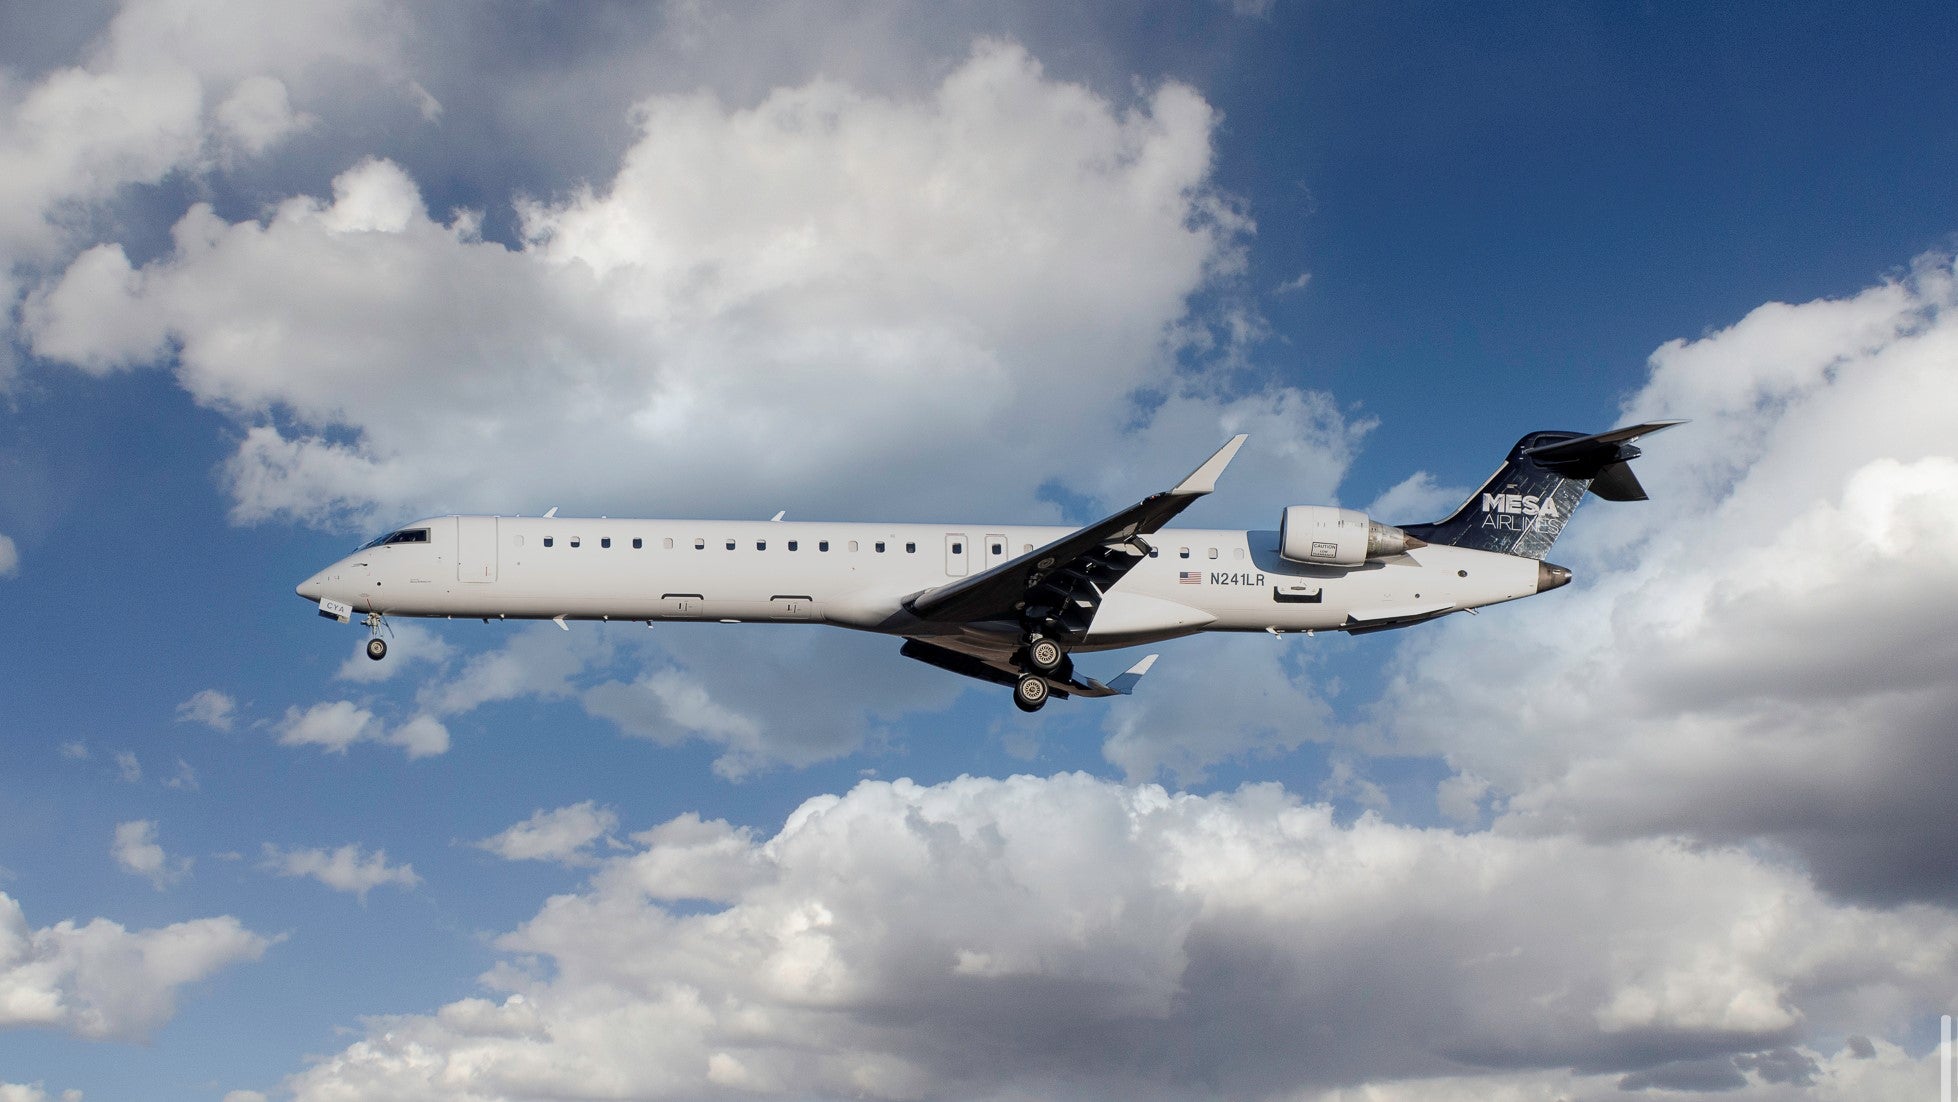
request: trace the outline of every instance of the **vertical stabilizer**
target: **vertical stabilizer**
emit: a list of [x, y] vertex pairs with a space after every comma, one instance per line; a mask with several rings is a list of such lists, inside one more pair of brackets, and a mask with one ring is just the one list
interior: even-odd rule
[[1534, 431], [1517, 442], [1498, 471], [1448, 518], [1431, 524], [1401, 526], [1408, 535], [1430, 543], [1440, 543], [1543, 560], [1588, 489], [1605, 500], [1646, 500], [1645, 492], [1628, 465], [1642, 453], [1630, 441], [1684, 422], [1662, 420], [1591, 435], [1560, 431]]

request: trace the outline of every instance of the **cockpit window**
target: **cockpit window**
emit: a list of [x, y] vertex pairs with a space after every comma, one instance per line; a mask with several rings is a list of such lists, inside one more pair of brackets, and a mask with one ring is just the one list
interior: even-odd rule
[[430, 528], [415, 528], [395, 531], [377, 538], [362, 546], [361, 550], [385, 545], [406, 544], [425, 544], [430, 542]]

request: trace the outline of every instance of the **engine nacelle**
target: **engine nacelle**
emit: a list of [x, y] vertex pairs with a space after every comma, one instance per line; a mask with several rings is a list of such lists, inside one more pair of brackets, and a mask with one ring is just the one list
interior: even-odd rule
[[1398, 528], [1372, 521], [1361, 511], [1327, 506], [1291, 506], [1284, 509], [1280, 530], [1279, 551], [1284, 559], [1305, 564], [1339, 566], [1358, 566], [1369, 560], [1390, 557], [1423, 544]]

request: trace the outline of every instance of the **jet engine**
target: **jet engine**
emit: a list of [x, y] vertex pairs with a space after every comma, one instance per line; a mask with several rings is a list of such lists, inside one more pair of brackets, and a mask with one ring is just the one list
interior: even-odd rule
[[1356, 567], [1370, 560], [1390, 557], [1425, 544], [1398, 528], [1373, 521], [1361, 511], [1327, 506], [1290, 506], [1283, 511], [1280, 530], [1279, 548], [1282, 558], [1304, 564]]

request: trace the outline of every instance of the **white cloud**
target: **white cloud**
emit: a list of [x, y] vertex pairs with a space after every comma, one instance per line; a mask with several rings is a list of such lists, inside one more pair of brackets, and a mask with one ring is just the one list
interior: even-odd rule
[[162, 782], [165, 787], [182, 791], [198, 791], [200, 786], [196, 771], [180, 757], [177, 761], [177, 769], [176, 773]]
[[1678, 1083], [1707, 1061], [1755, 1083], [1790, 1073], [1837, 1076], [1830, 1060], [1787, 1048], [1803, 1039], [1902, 1024], [1937, 1007], [1958, 977], [1958, 947], [1944, 910], [1915, 905], [1881, 911], [1832, 904], [1797, 874], [1737, 849], [1416, 830], [1365, 816], [1348, 826], [1268, 785], [1202, 798], [1072, 776], [863, 785], [805, 803], [772, 839], [687, 816], [635, 838], [643, 850], [603, 862], [583, 891], [555, 897], [498, 945], [510, 958], [484, 978], [496, 997], [460, 999], [431, 1014], [373, 1019], [367, 1036], [290, 1080], [296, 1098], [541, 1096], [582, 1091], [650, 1099], [695, 1097], [733, 1083], [758, 1096], [1175, 1098], [1192, 1095], [1333, 1098], [1340, 1083], [1417, 1081], [1489, 1067], [1491, 1082], [1609, 1084], [1626, 1075]]
[[388, 734], [385, 741], [402, 748], [410, 760], [442, 754], [449, 750], [450, 738], [446, 725], [430, 715], [417, 715]]
[[117, 751], [114, 756], [115, 762], [120, 779], [126, 783], [137, 783], [141, 781], [143, 774], [139, 759], [132, 751]]
[[228, 731], [233, 728], [236, 716], [236, 702], [230, 695], [215, 689], [204, 689], [194, 694], [178, 706], [176, 714], [179, 722], [195, 722], [219, 731]]
[[507, 860], [546, 860], [571, 865], [594, 864], [591, 845], [617, 829], [618, 817], [612, 809], [599, 807], [590, 800], [549, 811], [540, 809], [527, 819], [494, 836], [478, 841], [475, 845]]
[[[937, 509], [946, 486], [958, 486], [970, 509], [1037, 515], [1037, 488], [1050, 480], [1137, 497], [1136, 455], [1177, 468], [1202, 456], [1233, 421], [1266, 425], [1292, 493], [1329, 494], [1358, 432], [1324, 396], [1282, 387], [1244, 397], [1175, 375], [1171, 351], [1203, 322], [1187, 316], [1193, 295], [1236, 277], [1249, 222], [1211, 186], [1213, 111], [1192, 89], [1174, 82], [1120, 104], [1049, 76], [1020, 48], [985, 42], [925, 94], [891, 99], [820, 79], [735, 108], [704, 95], [653, 96], [638, 107], [639, 136], [609, 181], [553, 201], [526, 201], [520, 248], [479, 240], [474, 217], [433, 220], [414, 181], [396, 164], [367, 159], [335, 180], [332, 200], [290, 198], [260, 222], [228, 223], [200, 205], [178, 222], [171, 254], [136, 269], [115, 244], [89, 251], [24, 308], [35, 353], [98, 371], [174, 353], [181, 382], [201, 402], [234, 416], [245, 430], [228, 474], [239, 520], [288, 517], [335, 525], [432, 507], [505, 509], [548, 502], [595, 511], [745, 509], [788, 500], [812, 512], [856, 509], [876, 499], [906, 515]], [[985, 485], [972, 485], [973, 456], [987, 456]]]
[[1420, 471], [1385, 491], [1363, 509], [1372, 519], [1399, 525], [1440, 520], [1463, 502], [1471, 491], [1467, 488], [1438, 486], [1428, 472]]
[[280, 729], [279, 744], [289, 746], [315, 745], [330, 753], [345, 753], [350, 745], [356, 742], [377, 737], [378, 725], [372, 712], [349, 701], [342, 700], [315, 704], [302, 713], [296, 706], [288, 707]]
[[0, 1027], [37, 1026], [58, 1028], [89, 1039], [140, 1040], [173, 1017], [176, 990], [237, 962], [257, 960], [274, 941], [247, 930], [232, 916], [200, 919], [133, 933], [114, 922], [99, 917], [80, 925], [67, 920], [39, 930], [29, 927], [18, 901], [0, 892]]
[[321, 848], [294, 849], [286, 850], [268, 843], [263, 846], [263, 868], [285, 877], [309, 877], [335, 890], [354, 894], [364, 904], [367, 893], [376, 887], [391, 885], [410, 890], [422, 882], [410, 864], [388, 865], [385, 849], [368, 854], [357, 844], [343, 845], [331, 851]]
[[1513, 610], [1408, 636], [1378, 707], [1370, 748], [1441, 755], [1488, 784], [1504, 830], [1580, 831], [1598, 837], [1683, 834], [1717, 842], [1763, 839], [1799, 853], [1826, 888], [1876, 900], [1958, 897], [1958, 887], [1932, 855], [1958, 849], [1948, 798], [1958, 779], [1947, 736], [1958, 724], [1958, 644], [1942, 627], [1958, 616], [1958, 463], [1946, 412], [1958, 406], [1958, 289], [1949, 259], [1923, 260], [1909, 276], [1845, 299], [1761, 307], [1730, 328], [1655, 352], [1650, 382], [1628, 402], [1626, 420], [1689, 415], [1694, 423], [1650, 440], [1639, 466], [1651, 503], [1586, 505], [1553, 557], [1579, 569], [1579, 584]]
[[[82, 61], [47, 73], [29, 87], [0, 79], [0, 257], [0, 304], [10, 313], [21, 287], [39, 267], [64, 261], [96, 215], [129, 187], [159, 183], [174, 173], [202, 173], [215, 165], [261, 154], [308, 122], [292, 104], [294, 86], [322, 96], [321, 75], [338, 66], [385, 74], [399, 67], [389, 36], [400, 24], [385, 2], [283, 5], [276, 15], [254, 4], [180, 0], [126, 0]], [[127, 361], [112, 357], [88, 361], [90, 369], [108, 369]], [[128, 326], [103, 334], [110, 343], [128, 338]], [[10, 365], [0, 360], [0, 387], [9, 383]]]
[[157, 824], [147, 819], [118, 823], [110, 852], [118, 865], [126, 871], [149, 879], [154, 887], [160, 891], [186, 877], [190, 872], [193, 862], [190, 858], [169, 858], [157, 840]]
[[23, 1084], [0, 1082], [0, 1102], [81, 1102], [83, 1095], [81, 1091], [73, 1089], [65, 1090], [58, 1095], [50, 1095], [41, 1083]]
[[71, 760], [86, 760], [90, 758], [91, 752], [85, 743], [78, 741], [68, 741], [62, 743], [59, 748], [60, 754], [65, 758]]
[[17, 548], [13, 540], [4, 534], [0, 534], [0, 577], [9, 577], [14, 576], [18, 573], [19, 557]]

